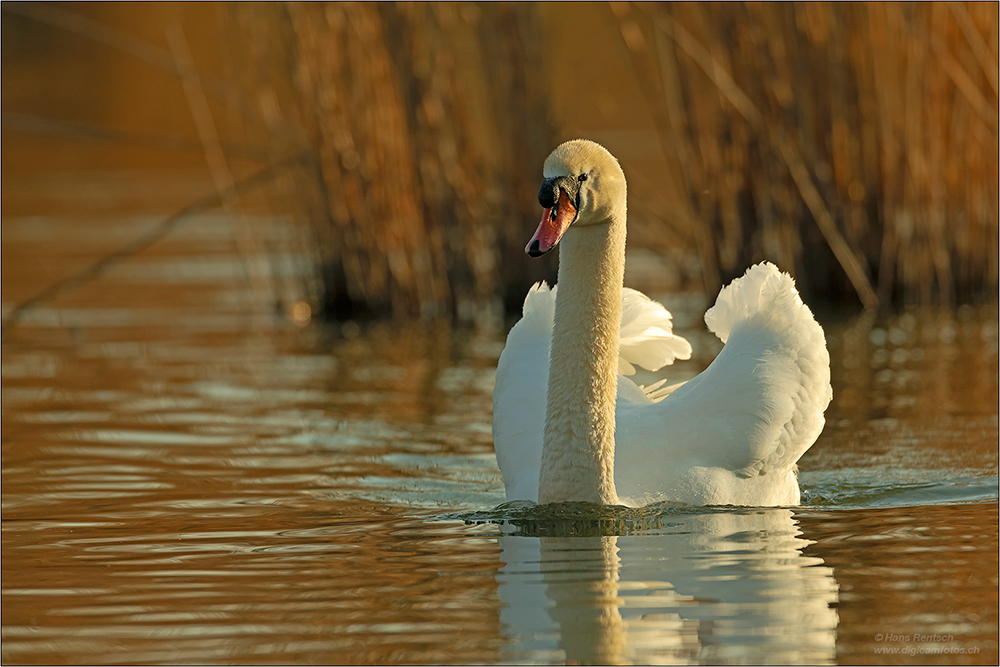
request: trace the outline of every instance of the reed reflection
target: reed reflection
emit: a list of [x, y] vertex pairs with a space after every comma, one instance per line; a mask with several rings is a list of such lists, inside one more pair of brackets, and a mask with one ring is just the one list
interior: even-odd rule
[[709, 511], [696, 514], [659, 514], [634, 521], [607, 519], [515, 519], [503, 525], [501, 567], [497, 575], [503, 633], [517, 650], [506, 657], [550, 658], [584, 664], [671, 663], [742, 663], [831, 664], [835, 662], [838, 586], [832, 569], [820, 559], [803, 555], [803, 548], [813, 543], [803, 538], [789, 509]]

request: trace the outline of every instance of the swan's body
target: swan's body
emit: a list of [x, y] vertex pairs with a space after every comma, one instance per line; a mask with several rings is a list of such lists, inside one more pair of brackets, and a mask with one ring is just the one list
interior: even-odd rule
[[759, 264], [721, 291], [715, 306], [706, 313], [706, 324], [726, 345], [710, 367], [659, 401], [623, 375], [634, 363], [652, 371], [691, 354], [688, 343], [672, 333], [671, 314], [636, 291], [623, 289], [625, 234], [625, 178], [615, 158], [598, 144], [580, 140], [560, 145], [545, 162], [545, 182], [539, 197], [546, 213], [527, 250], [534, 257], [549, 250], [562, 238], [558, 290], [536, 285], [525, 299], [523, 318], [512, 329], [499, 362], [494, 399], [493, 437], [508, 501], [624, 503], [638, 505], [661, 499], [703, 505], [793, 505], [799, 502], [796, 462], [818, 437], [831, 396], [828, 355], [823, 331], [801, 300], [790, 277], [768, 263]]

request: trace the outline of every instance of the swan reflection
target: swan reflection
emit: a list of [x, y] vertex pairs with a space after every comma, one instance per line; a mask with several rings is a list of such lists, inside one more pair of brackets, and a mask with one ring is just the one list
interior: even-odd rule
[[791, 510], [770, 508], [656, 516], [628, 526], [605, 520], [514, 521], [503, 525], [501, 567], [497, 575], [503, 631], [511, 641], [506, 658], [512, 661], [553, 661], [590, 664], [786, 663], [832, 664], [835, 660], [838, 589], [832, 570], [821, 559], [801, 553], [811, 542], [801, 537]]

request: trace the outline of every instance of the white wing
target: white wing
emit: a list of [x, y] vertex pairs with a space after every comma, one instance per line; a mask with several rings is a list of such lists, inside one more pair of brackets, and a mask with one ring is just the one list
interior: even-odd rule
[[704, 315], [707, 325], [727, 345], [707, 369], [656, 404], [620, 403], [617, 418], [616, 482], [620, 494], [634, 498], [659, 494], [699, 504], [772, 504], [786, 502], [791, 496], [786, 487], [794, 484], [794, 503], [799, 492], [793, 476], [795, 462], [813, 443], [824, 426], [823, 412], [832, 398], [828, 355], [823, 331], [799, 297], [792, 279], [769, 263], [761, 263], [721, 291], [715, 306]]
[[538, 482], [546, 406], [549, 350], [551, 342], [554, 312], [555, 292], [544, 283], [538, 283], [529, 290], [523, 306], [523, 316], [510, 331], [505, 347], [499, 359], [493, 398], [493, 434], [496, 457], [505, 483], [507, 500], [538, 500]]
[[672, 333], [672, 316], [662, 305], [650, 299], [641, 292], [628, 288], [623, 288], [623, 309], [619, 356], [619, 374], [632, 376], [635, 372], [634, 364], [653, 372], [671, 363], [676, 359], [689, 359], [692, 351], [690, 343], [685, 339]]

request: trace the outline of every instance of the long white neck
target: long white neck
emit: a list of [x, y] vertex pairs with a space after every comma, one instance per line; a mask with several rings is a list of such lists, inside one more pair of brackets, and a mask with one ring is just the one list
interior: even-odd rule
[[584, 501], [604, 504], [618, 504], [614, 480], [615, 432], [618, 356], [621, 326], [626, 227], [624, 210], [606, 223], [571, 227], [561, 241], [557, 293], [549, 370], [546, 417], [539, 482], [539, 503]]

